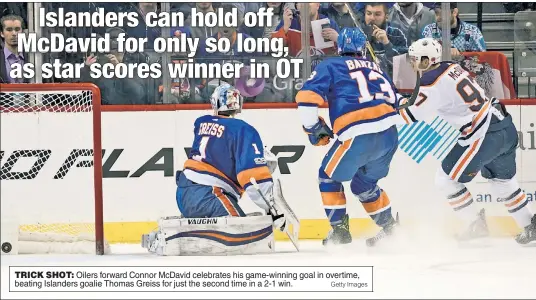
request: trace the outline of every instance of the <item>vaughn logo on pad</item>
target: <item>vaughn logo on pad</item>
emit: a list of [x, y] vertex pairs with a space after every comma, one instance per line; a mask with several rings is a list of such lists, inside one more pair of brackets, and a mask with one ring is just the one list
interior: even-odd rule
[[206, 224], [216, 224], [218, 223], [218, 219], [214, 218], [209, 218], [207, 219], [188, 219], [188, 223], [189, 225]]

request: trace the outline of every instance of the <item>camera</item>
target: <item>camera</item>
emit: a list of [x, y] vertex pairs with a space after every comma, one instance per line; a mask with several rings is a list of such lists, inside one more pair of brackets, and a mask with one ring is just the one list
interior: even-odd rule
[[296, 9], [291, 9], [292, 13], [292, 17], [294, 18], [298, 18], [300, 15], [300, 11]]

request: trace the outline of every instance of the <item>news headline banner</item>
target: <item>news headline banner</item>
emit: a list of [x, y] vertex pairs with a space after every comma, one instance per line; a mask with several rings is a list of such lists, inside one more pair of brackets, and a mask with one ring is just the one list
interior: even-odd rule
[[[171, 78], [224, 79], [239, 78], [241, 69], [245, 66], [251, 67], [250, 74], [252, 78], [270, 78], [275, 74], [279, 78], [299, 78], [303, 59], [288, 57], [288, 49], [282, 38], [260, 38], [246, 37], [237, 32], [236, 40], [233, 36], [209, 37], [203, 40], [186, 35], [189, 28], [203, 27], [216, 28], [238, 28], [242, 23], [247, 27], [268, 27], [276, 25], [272, 23], [273, 8], [262, 8], [256, 12], [239, 13], [236, 7], [230, 9], [219, 8], [212, 12], [203, 13], [192, 7], [190, 14], [191, 18], [187, 25], [184, 12], [151, 12], [144, 15], [137, 12], [106, 12], [102, 7], [93, 12], [65, 12], [62, 7], [55, 11], [48, 11], [44, 8], [39, 9], [39, 27], [52, 29], [48, 36], [39, 36], [35, 33], [20, 33], [17, 38], [19, 51], [26, 53], [82, 53], [85, 57], [84, 61], [68, 62], [58, 59], [46, 61], [39, 66], [29, 63], [27, 58], [25, 64], [12, 64], [11, 78], [35, 78], [36, 68], [40, 68], [42, 78], [80, 79], [88, 73], [91, 78], [161, 78], [164, 72], [168, 72]], [[159, 28], [171, 31], [171, 37], [156, 37], [152, 48], [148, 50], [148, 38], [129, 37], [123, 32], [113, 36], [108, 32], [102, 36], [92, 33], [90, 37], [83, 38], [69, 37], [54, 32], [53, 28], [121, 28], [136, 27], [143, 21], [150, 28]], [[145, 52], [166, 53], [184, 56], [179, 63], [175, 61], [164, 66], [158, 62], [150, 63], [146, 62], [124, 63], [120, 59], [124, 54]], [[253, 54], [263, 54], [254, 58], [244, 58]], [[227, 56], [225, 60], [213, 58]], [[200, 52], [204, 53], [203, 57], [198, 57]]]
[[9, 292], [178, 292], [182, 291], [187, 292], [373, 292], [373, 266], [299, 266], [294, 267], [284, 266], [275, 267], [261, 266], [205, 266], [201, 267], [187, 266], [179, 266], [173, 267], [165, 266], [139, 266], [135, 267], [119, 266], [42, 267], [32, 266], [9, 266]]

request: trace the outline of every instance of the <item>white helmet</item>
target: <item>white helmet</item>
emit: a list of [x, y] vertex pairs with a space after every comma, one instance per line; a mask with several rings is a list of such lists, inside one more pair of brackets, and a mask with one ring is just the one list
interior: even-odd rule
[[210, 99], [211, 105], [215, 113], [215, 114], [228, 112], [232, 113], [236, 112], [237, 113], [241, 112], [243, 102], [243, 98], [241, 95], [239, 90], [227, 83], [223, 83], [215, 89]]
[[[439, 42], [432, 38], [423, 38], [414, 42], [409, 48], [408, 55], [411, 60], [414, 64], [414, 68], [418, 70], [423, 71], [427, 69], [431, 66], [440, 63], [442, 60], [442, 46]], [[420, 69], [419, 66], [423, 58], [427, 58], [429, 60], [429, 64], [428, 68], [424, 69]]]

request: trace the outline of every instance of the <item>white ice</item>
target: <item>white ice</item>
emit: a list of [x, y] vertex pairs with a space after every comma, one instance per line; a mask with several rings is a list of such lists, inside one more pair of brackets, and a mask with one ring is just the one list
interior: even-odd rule
[[[451, 241], [439, 240], [412, 241], [408, 240], [387, 247], [367, 248], [362, 240], [355, 240], [353, 244], [328, 248], [321, 247], [320, 241], [301, 241], [301, 252], [295, 252], [291, 244], [284, 242], [277, 242], [277, 253], [264, 255], [213, 257], [155, 257], [137, 245], [116, 245], [112, 247], [113, 254], [99, 257], [88, 255], [22, 255], [2, 256], [2, 287], [1, 291], [2, 299], [13, 298], [52, 298], [56, 299], [79, 298], [161, 299], [166, 298], [183, 299], [270, 299], [274, 298], [297, 299], [416, 298], [525, 298], [536, 299], [536, 244], [530, 244], [524, 247], [518, 245], [511, 239], [484, 239], [466, 244], [459, 244]], [[237, 293], [162, 293], [50, 293], [8, 293], [8, 266], [26, 266], [24, 265], [53, 266], [193, 266], [246, 266], [250, 265], [281, 266], [374, 266], [374, 291], [363, 293]]]

